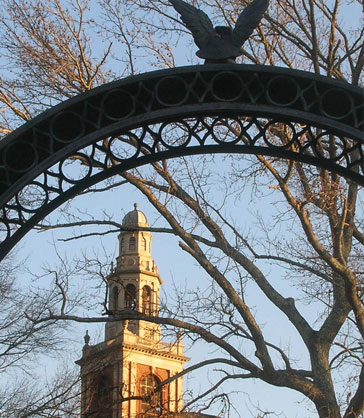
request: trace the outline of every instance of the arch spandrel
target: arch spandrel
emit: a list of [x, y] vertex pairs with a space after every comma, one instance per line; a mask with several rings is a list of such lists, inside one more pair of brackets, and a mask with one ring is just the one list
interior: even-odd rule
[[[58, 206], [88, 187], [125, 170], [155, 161], [179, 156], [208, 153], [237, 153], [269, 155], [303, 162], [336, 172], [363, 185], [364, 99], [363, 90], [345, 83], [304, 72], [273, 67], [231, 64], [186, 67], [158, 71], [115, 81], [66, 101], [38, 116], [12, 133], [0, 143], [0, 204], [2, 208], [2, 233], [4, 237], [0, 252], [3, 257], [26, 232]], [[275, 125], [283, 126], [291, 139], [283, 146], [271, 140], [269, 132]], [[320, 145], [329, 134], [337, 137], [337, 153], [332, 157]], [[222, 137], [220, 132], [226, 119], [237, 126], [236, 136]], [[103, 141], [109, 139], [106, 146]]]

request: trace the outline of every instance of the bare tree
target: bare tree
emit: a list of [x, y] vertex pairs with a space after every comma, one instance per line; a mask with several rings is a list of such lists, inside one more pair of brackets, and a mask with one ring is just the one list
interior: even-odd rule
[[[30, 286], [22, 279], [26, 272], [24, 259], [20, 262], [18, 254], [12, 254], [0, 263], [0, 374], [1, 378], [0, 393], [0, 415], [6, 417], [75, 417], [79, 412], [80, 383], [78, 369], [70, 363], [65, 367], [60, 367], [56, 372], [50, 371], [46, 377], [40, 359], [53, 358], [64, 359], [65, 347], [67, 339], [66, 324], [58, 323], [51, 321], [37, 325], [33, 318], [40, 318], [58, 307], [60, 299], [58, 291], [60, 287], [67, 288], [65, 261], [63, 260], [63, 269], [48, 271], [43, 272], [54, 284], [53, 290], [44, 288], [36, 283], [41, 278], [34, 275], [34, 282]], [[68, 289], [68, 303], [81, 305], [80, 300], [76, 298], [72, 303], [72, 296]]]
[[[96, 85], [106, 82], [109, 74], [103, 70], [111, 49], [111, 44], [106, 45], [104, 50], [97, 56], [90, 39], [93, 33], [97, 36], [92, 18], [86, 14], [90, 11], [89, 0], [65, 2], [57, 0], [46, 0], [38, 2], [28, 2], [24, 0], [11, 0], [4, 2], [3, 14], [0, 18], [3, 39], [2, 50], [5, 69], [0, 79], [0, 101], [4, 107], [1, 128], [2, 133], [8, 133], [18, 124], [31, 118], [37, 113], [58, 102], [92, 88]], [[7, 113], [6, 108], [12, 111]]]
[[[226, 193], [238, 199], [239, 189], [235, 189], [237, 182], [246, 183], [247, 178], [254, 179], [254, 187], [263, 187], [257, 183], [265, 178], [276, 196], [282, 193], [287, 202], [280, 205], [276, 214], [277, 222], [288, 217], [290, 227], [296, 218], [295, 235], [283, 239], [275, 236], [274, 229], [264, 226], [264, 219], [259, 220], [264, 227], [263, 244], [256, 244], [254, 237], [241, 231], [238, 220], [232, 220], [222, 209], [225, 197], [219, 202], [209, 188], [214, 175], [209, 164], [201, 171], [201, 163], [196, 167], [193, 160], [183, 160], [173, 174], [165, 162], [153, 164], [154, 173], [124, 173], [123, 177], [140, 190], [167, 222], [171, 232], [180, 238], [180, 248], [192, 256], [211, 279], [210, 289], [202, 294], [197, 290], [188, 298], [180, 296], [176, 306], [165, 306], [158, 318], [149, 319], [158, 323], [178, 327], [194, 342], [202, 340], [216, 345], [225, 355], [233, 369], [223, 367], [225, 376], [202, 395], [208, 396], [228, 379], [261, 379], [270, 384], [286, 387], [300, 392], [315, 404], [320, 417], [359, 417], [363, 409], [361, 323], [362, 307], [361, 242], [353, 238], [355, 225], [353, 215], [356, 197], [356, 186], [323, 171], [293, 163], [270, 160], [259, 157], [259, 161], [248, 166], [242, 165], [238, 158], [230, 159], [234, 164], [229, 178], [224, 184]], [[306, 351], [308, 367], [297, 367], [295, 359], [289, 355], [289, 350], [265, 337], [264, 327], [258, 323], [248, 289], [248, 281], [253, 281], [265, 297], [283, 313], [299, 334]], [[336, 385], [336, 374], [349, 367], [353, 368], [350, 383], [341, 394]], [[41, 320], [105, 321], [105, 318], [82, 318], [76, 315], [66, 315], [61, 312]], [[112, 312], [111, 320], [130, 318], [148, 319], [140, 313], [133, 316], [126, 312]], [[277, 281], [278, 274], [282, 281], [293, 283], [292, 291], [281, 295]], [[284, 273], [275, 273], [273, 278], [265, 271], [267, 262], [280, 265]], [[304, 307], [305, 303], [316, 304], [317, 316], [311, 321]], [[247, 355], [242, 343], [254, 354]], [[272, 186], [271, 173], [276, 180]]]
[[[97, 322], [139, 318], [182, 329], [193, 342], [202, 340], [215, 345], [222, 353], [213, 362], [222, 364], [222, 377], [195, 400], [219, 396], [217, 390], [230, 380], [260, 379], [268, 384], [297, 391], [313, 403], [319, 417], [356, 418], [364, 415], [364, 363], [362, 351], [364, 328], [362, 248], [364, 242], [358, 186], [331, 173], [297, 163], [259, 156], [255, 158], [230, 157], [225, 177], [214, 178], [213, 158], [207, 157], [196, 164], [194, 159], [155, 163], [148, 170], [136, 170], [122, 174], [121, 184], [127, 182], [139, 190], [161, 216], [163, 232], [174, 233], [180, 240], [180, 249], [190, 255], [210, 279], [209, 292], [205, 297], [196, 289], [188, 298], [179, 297], [173, 309], [166, 304], [159, 317], [145, 317], [142, 313], [115, 312], [109, 317], [82, 317], [74, 306], [69, 306], [64, 285], [55, 283], [61, 303], [59, 310], [32, 318], [36, 326], [48, 321], [68, 320]], [[123, 47], [124, 55], [116, 59], [119, 74], [135, 74], [150, 60], [150, 65], [163, 67], [175, 65], [174, 46], [184, 35], [187, 43], [193, 41], [168, 2], [135, 0], [100, 1], [103, 9], [98, 23], [85, 20], [88, 4], [75, 2], [74, 14], [66, 12], [56, 0], [44, 0], [36, 7], [13, 0], [7, 0], [8, 12], [4, 27], [13, 35], [5, 48], [8, 53], [8, 74], [2, 79], [3, 132], [9, 132], [19, 119], [26, 120], [56, 101], [89, 89], [118, 72], [102, 69], [111, 54], [110, 40]], [[245, 49], [241, 60], [257, 64], [277, 65], [308, 70], [356, 85], [363, 84], [364, 46], [364, 30], [359, 18], [348, 23], [344, 17], [349, 7], [361, 12], [362, 2], [274, 0]], [[284, 315], [300, 337], [307, 365], [301, 366], [287, 348], [268, 339], [264, 328], [259, 322], [249, 292], [251, 283]], [[249, 184], [252, 193], [267, 189], [276, 204], [268, 222], [260, 213], [260, 234], [245, 231], [226, 206], [240, 199], [241, 190]], [[215, 18], [222, 17], [227, 25], [233, 24], [245, 2], [217, 1], [198, 3]], [[92, 54], [95, 38], [85, 35], [87, 28], [98, 26], [106, 42], [99, 59]], [[285, 124], [275, 124], [270, 130], [271, 139], [278, 144], [287, 144], [289, 134]], [[319, 142], [320, 151], [336, 158], [338, 153], [336, 138], [331, 136]], [[228, 119], [220, 122], [220, 136], [239, 135], [240, 125]], [[350, 369], [346, 377], [350, 383], [341, 390], [336, 377]], [[305, 309], [306, 304], [315, 305], [316, 315], [313, 320]], [[292, 284], [291, 291], [280, 292], [279, 281]], [[176, 127], [173, 132], [176, 141], [183, 139], [184, 131]], [[22, 68], [22, 74], [10, 75], [14, 68]], [[269, 272], [268, 265], [278, 265], [280, 269]], [[78, 227], [83, 219], [73, 223]], [[217, 196], [216, 187], [222, 187]], [[207, 365], [202, 363], [194, 369]]]
[[34, 379], [25, 378], [15, 380], [7, 388], [0, 391], [0, 413], [5, 417], [23, 418], [34, 417], [62, 417], [73, 418], [79, 416], [80, 404], [80, 388], [79, 375], [75, 369], [71, 370], [66, 368], [63, 368], [58, 370], [53, 379], [49, 381], [45, 381], [44, 376], [40, 377], [41, 384], [35, 385]]

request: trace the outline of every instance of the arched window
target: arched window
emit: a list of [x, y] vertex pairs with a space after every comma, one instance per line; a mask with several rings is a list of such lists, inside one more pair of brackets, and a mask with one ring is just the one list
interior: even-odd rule
[[152, 295], [151, 288], [148, 286], [144, 286], [142, 290], [142, 313], [146, 314], [147, 315], [151, 315], [152, 313]]
[[99, 378], [97, 390], [97, 395], [99, 403], [101, 403], [106, 400], [108, 400], [110, 397], [110, 385], [109, 378], [106, 376], [102, 376]]
[[112, 292], [112, 309], [117, 310], [119, 306], [118, 299], [119, 291], [117, 286], [114, 286]]
[[125, 245], [124, 240], [124, 238], [121, 238], [120, 241], [120, 252], [123, 252], [124, 248], [124, 243]]
[[155, 391], [160, 382], [158, 378], [152, 374], [142, 377], [140, 384], [140, 390], [141, 396], [145, 397], [141, 402], [141, 416], [146, 418], [159, 417], [162, 411], [162, 391]]
[[142, 237], [142, 250], [146, 251], [147, 249], [147, 243], [146, 238]]
[[136, 308], [136, 289], [134, 285], [132, 284], [128, 284], [125, 289], [125, 308], [135, 310]]
[[129, 242], [129, 250], [135, 250], [136, 248], [136, 238], [134, 237], [130, 237]]
[[110, 418], [111, 414], [112, 400], [112, 390], [110, 380], [107, 376], [103, 375], [96, 380], [95, 394], [91, 410], [91, 415], [100, 418]]

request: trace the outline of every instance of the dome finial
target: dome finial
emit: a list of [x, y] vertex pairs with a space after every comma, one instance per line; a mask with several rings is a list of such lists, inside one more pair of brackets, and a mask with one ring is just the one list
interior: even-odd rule
[[129, 227], [136, 226], [138, 227], [149, 226], [145, 215], [139, 210], [138, 209], [138, 204], [134, 202], [134, 210], [132, 210], [125, 215], [122, 221], [122, 225], [125, 226]]
[[88, 346], [89, 345], [90, 337], [88, 333], [88, 330], [86, 330], [86, 333], [84, 337], [85, 346]]

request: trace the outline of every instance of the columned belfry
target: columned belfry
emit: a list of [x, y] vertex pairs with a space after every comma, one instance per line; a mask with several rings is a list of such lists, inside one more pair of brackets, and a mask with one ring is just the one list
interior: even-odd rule
[[[149, 226], [145, 215], [137, 209], [137, 204], [134, 204], [134, 209], [125, 216], [122, 223], [122, 227], [128, 229], [121, 232], [118, 237], [119, 243], [119, 253], [115, 269], [108, 278], [109, 292], [109, 309], [113, 314], [125, 309], [134, 310], [151, 316], [158, 315], [159, 295], [159, 288], [162, 283], [158, 270], [151, 255], [151, 246], [152, 236], [150, 232], [139, 230], [131, 230], [135, 227], [140, 228], [148, 228]], [[155, 341], [160, 341], [160, 328], [158, 325], [143, 321], [130, 321], [126, 324], [119, 322], [107, 323], [105, 329], [105, 340], [110, 339], [121, 333], [125, 328], [137, 336]]]
[[[105, 326], [105, 341], [95, 345], [89, 345], [89, 336], [86, 335], [82, 358], [76, 362], [81, 366], [82, 386], [82, 417], [119, 418], [134, 418], [166, 416], [179, 412], [182, 407], [183, 379], [179, 378], [166, 385], [160, 387], [160, 383], [182, 371], [184, 363], [189, 359], [184, 356], [183, 345], [179, 340], [174, 343], [162, 343], [160, 326], [148, 321], [130, 320], [126, 321], [107, 322]], [[142, 229], [149, 227], [146, 217], [134, 204], [134, 209], [125, 216], [122, 223], [122, 229], [118, 237], [119, 243], [119, 253], [115, 266], [108, 277], [108, 313], [110, 317], [129, 310], [140, 312], [148, 316], [158, 316], [160, 286], [162, 282], [151, 254], [152, 233]]]

